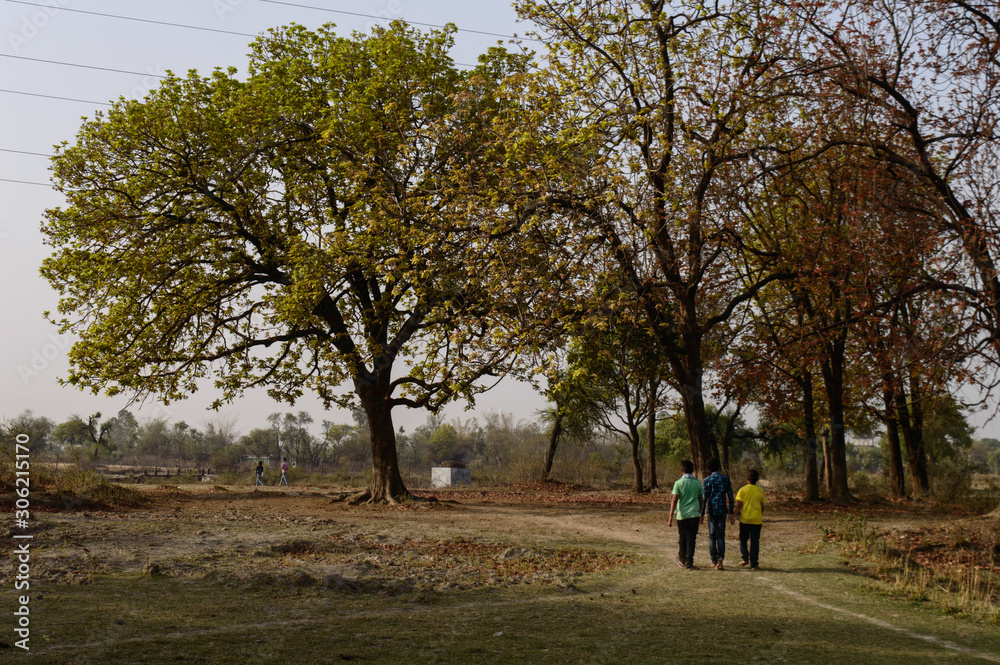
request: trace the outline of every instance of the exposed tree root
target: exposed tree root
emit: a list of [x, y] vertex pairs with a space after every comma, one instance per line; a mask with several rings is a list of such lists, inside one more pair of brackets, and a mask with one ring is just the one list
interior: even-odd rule
[[[353, 505], [369, 504], [372, 505], [400, 505], [405, 503], [418, 502], [437, 502], [436, 497], [429, 497], [425, 498], [416, 496], [408, 492], [399, 496], [384, 495], [386, 496], [377, 496], [372, 493], [370, 489], [365, 490], [346, 497], [347, 505]], [[335, 499], [336, 502], [342, 499]]]

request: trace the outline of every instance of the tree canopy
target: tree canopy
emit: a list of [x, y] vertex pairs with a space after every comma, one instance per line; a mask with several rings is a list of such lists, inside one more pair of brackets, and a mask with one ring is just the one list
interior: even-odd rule
[[227, 401], [252, 386], [266, 386], [274, 398], [291, 402], [310, 389], [328, 403], [361, 403], [371, 427], [375, 475], [371, 490], [381, 500], [406, 494], [397, 469], [391, 411], [396, 406], [437, 408], [452, 398], [473, 398], [484, 375], [502, 374], [516, 351], [517, 334], [503, 328], [503, 307], [518, 305], [517, 280], [507, 280], [506, 250], [476, 214], [475, 187], [497, 170], [488, 134], [492, 117], [503, 107], [496, 99], [504, 76], [523, 67], [525, 60], [494, 48], [477, 68], [460, 72], [448, 55], [453, 29], [424, 34], [396, 23], [363, 36], [337, 37], [331, 24], [314, 32], [297, 25], [275, 30], [253, 43], [248, 77], [240, 79], [233, 70], [169, 77], [143, 100], [120, 102], [81, 126], [74, 145], [63, 145], [53, 160], [54, 181], [69, 203], [48, 211], [43, 229], [54, 251], [41, 270], [61, 295], [57, 324], [80, 337], [70, 351], [70, 384], [114, 394], [123, 391], [181, 399], [209, 376]]
[[[86, 123], [53, 159], [54, 181], [68, 203], [47, 212], [44, 231], [54, 252], [41, 271], [62, 296], [54, 321], [75, 336], [68, 383], [87, 389], [180, 399], [212, 381], [226, 402], [257, 386], [290, 403], [308, 391], [354, 412], [370, 436], [373, 498], [390, 501], [407, 494], [400, 475], [391, 410], [473, 400], [498, 375], [554, 372], [556, 408], [546, 474], [570, 403], [585, 394], [602, 398], [604, 411], [625, 413], [639, 489], [638, 423], [654, 419], [659, 386], [671, 385], [682, 405], [690, 458], [701, 468], [719, 446], [710, 396], [736, 399], [736, 416], [752, 401], [771, 419], [801, 422], [810, 498], [818, 497], [816, 419], [828, 419], [823, 468], [832, 498], [848, 499], [845, 429], [876, 417], [887, 425], [894, 491], [903, 492], [903, 445], [915, 487], [926, 489], [925, 405], [955, 382], [978, 377], [970, 359], [977, 350], [996, 363], [1000, 294], [997, 266], [997, 18], [988, 7], [956, 0], [861, 0], [833, 8], [821, 1], [715, 0], [709, 2], [521, 0], [517, 8], [546, 37], [547, 58], [492, 48], [467, 70], [449, 59], [454, 27], [423, 33], [400, 23], [341, 38], [330, 24], [314, 32], [292, 24], [254, 41], [248, 70], [169, 76], [143, 100], [121, 100]], [[576, 384], [560, 376], [559, 350], [573, 349]], [[461, 433], [440, 430], [435, 444], [454, 451]], [[341, 446], [342, 434], [328, 428], [330, 445]]]

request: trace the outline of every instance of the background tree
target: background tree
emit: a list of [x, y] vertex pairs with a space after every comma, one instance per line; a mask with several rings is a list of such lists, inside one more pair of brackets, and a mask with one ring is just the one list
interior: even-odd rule
[[193, 460], [201, 444], [202, 436], [201, 432], [190, 426], [184, 420], [172, 424], [169, 439], [169, 456], [179, 465], [185, 464]]
[[107, 436], [113, 425], [111, 420], [101, 422], [101, 413], [97, 412], [85, 419], [75, 414], [65, 421], [57, 425], [52, 432], [52, 439], [54, 443], [65, 448], [81, 450], [85, 448], [89, 449], [90, 459], [96, 460], [101, 449], [109, 450]]
[[924, 431], [924, 443], [929, 461], [933, 463], [946, 459], [967, 459], [974, 443], [974, 429], [968, 422], [962, 406], [955, 397], [947, 393], [926, 395], [922, 410]]
[[336, 423], [324, 420], [322, 424], [324, 435], [324, 448], [327, 458], [332, 465], [336, 466], [341, 464], [344, 458], [347, 445], [347, 441], [354, 433], [354, 427], [348, 424]]
[[754, 173], [787, 138], [781, 131], [795, 93], [791, 82], [796, 28], [772, 12], [768, 3], [753, 0], [674, 7], [659, 0], [594, 2], [520, 2], [519, 11], [549, 34], [551, 91], [539, 96], [538, 104], [551, 113], [545, 129], [566, 140], [556, 153], [567, 158], [545, 157], [549, 175], [554, 166], [577, 174], [536, 184], [550, 210], [558, 211], [557, 219], [578, 217], [590, 232], [580, 234], [583, 254], [601, 251], [617, 265], [646, 324], [665, 354], [686, 415], [690, 455], [700, 470], [710, 456], [709, 424], [705, 420], [704, 374], [718, 348], [712, 344], [713, 332], [759, 289], [778, 276], [767, 271], [754, 273], [749, 285], [739, 277], [744, 264], [736, 258], [751, 241], [735, 200], [754, 195]]
[[[745, 455], [758, 453], [758, 443], [763, 437], [746, 423], [741, 416], [731, 411], [722, 413], [710, 405], [706, 414], [706, 422], [712, 423], [712, 436], [721, 441], [724, 437], [729, 436], [731, 461], [741, 460]], [[675, 464], [688, 457], [689, 445], [685, 420], [683, 412], [675, 412], [662, 419], [657, 430], [657, 449], [661, 458]], [[677, 471], [672, 467], [670, 473]]]
[[568, 365], [562, 387], [572, 400], [571, 405], [595, 425], [614, 435], [623, 437], [628, 443], [633, 474], [633, 489], [637, 492], [644, 491], [643, 470], [640, 449], [645, 440], [648, 446], [648, 437], [642, 437], [643, 427], [650, 428], [649, 417], [663, 401], [668, 387], [660, 378], [665, 364], [657, 342], [644, 325], [636, 325], [630, 312], [603, 308], [597, 316], [588, 317], [586, 322], [574, 327], [569, 344]]
[[[368, 496], [390, 502], [408, 494], [399, 473], [391, 411], [398, 406], [437, 408], [453, 398], [473, 399], [484, 375], [503, 373], [522, 335], [499, 327], [499, 308], [520, 304], [519, 281], [508, 279], [501, 250], [516, 249], [516, 237], [495, 244], [475, 213], [478, 200], [464, 184], [490, 179], [499, 166], [486, 148], [491, 116], [497, 112], [500, 80], [524, 61], [493, 49], [476, 69], [458, 71], [449, 57], [452, 29], [425, 35], [397, 23], [350, 39], [336, 37], [331, 25], [312, 32], [298, 26], [275, 30], [253, 43], [248, 78], [239, 79], [233, 70], [168, 78], [143, 100], [119, 102], [81, 127], [73, 146], [62, 146], [53, 160], [54, 182], [69, 204], [48, 211], [44, 231], [54, 250], [41, 272], [61, 294], [59, 329], [80, 336], [70, 351], [70, 384], [96, 391], [154, 393], [168, 400], [184, 398], [211, 375], [227, 401], [251, 386], [267, 386], [273, 398], [290, 402], [311, 389], [327, 403], [360, 404], [367, 416], [373, 473]], [[464, 181], [462, 190], [449, 186], [454, 173]], [[346, 394], [336, 389], [347, 381], [354, 391]]]
[[304, 464], [314, 467], [318, 467], [324, 452], [326, 439], [318, 440], [309, 432], [308, 427], [313, 421], [312, 416], [306, 412], [301, 411], [296, 414], [288, 413], [283, 414], [277, 413], [271, 414], [268, 419], [276, 433], [279, 443], [281, 457], [290, 457], [299, 464]]
[[132, 452], [136, 444], [140, 430], [140, 423], [130, 411], [123, 409], [112, 419], [108, 423], [108, 429], [106, 437], [109, 442], [109, 447], [120, 459]]
[[963, 283], [945, 283], [941, 286], [969, 296], [996, 354], [1000, 317], [1000, 291], [995, 252], [1000, 222], [1000, 64], [996, 45], [1000, 39], [1000, 11], [994, 3], [957, 0], [858, 0], [832, 12], [825, 2], [794, 3], [790, 5], [808, 24], [813, 36], [810, 57], [821, 63], [830, 87], [829, 105], [852, 105], [866, 122], [830, 128], [831, 140], [863, 146], [903, 181], [915, 181], [933, 200], [939, 230], [958, 242], [974, 267], [976, 282], [971, 290]]
[[281, 459], [278, 434], [274, 428], [255, 428], [239, 439], [238, 445], [244, 452], [245, 456], [257, 458], [269, 458], [272, 464], [280, 464]]
[[35, 416], [31, 410], [26, 410], [14, 418], [6, 419], [0, 425], [0, 435], [6, 451], [13, 451], [19, 435], [24, 435], [28, 436], [28, 441], [21, 444], [29, 448], [33, 454], [44, 453], [50, 446], [51, 442], [50, 437], [56, 425], [52, 420], [42, 416]]
[[969, 452], [970, 461], [979, 472], [1000, 475], [1000, 440], [993, 438], [974, 439]]
[[547, 385], [543, 393], [552, 406], [538, 414], [541, 420], [548, 428], [548, 442], [542, 466], [541, 477], [543, 481], [551, 480], [552, 469], [559, 443], [566, 437], [581, 441], [586, 440], [592, 434], [594, 423], [592, 415], [587, 403], [587, 396], [588, 387], [586, 381], [578, 382], [579, 375], [571, 373], [565, 363], [567, 359], [565, 352], [552, 356], [551, 364], [545, 371]]
[[205, 429], [202, 441], [205, 453], [212, 455], [225, 455], [218, 459], [224, 459], [226, 455], [231, 455], [238, 441], [239, 433], [236, 420], [231, 417], [223, 417], [219, 416], [208, 421], [205, 425]]
[[754, 306], [748, 311], [749, 320], [742, 334], [737, 335], [720, 369], [720, 378], [723, 383], [745, 393], [744, 399], [757, 405], [763, 419], [795, 426], [802, 444], [805, 496], [810, 502], [820, 499], [817, 424], [821, 416], [820, 403], [816, 397], [814, 384], [818, 365], [815, 347], [808, 338], [809, 332], [799, 302], [785, 285], [777, 285], [761, 292], [754, 300]]
[[457, 450], [458, 440], [458, 433], [453, 424], [443, 423], [434, 430], [428, 437], [424, 461], [427, 466], [436, 466], [441, 463], [449, 461], [463, 462], [463, 455]]

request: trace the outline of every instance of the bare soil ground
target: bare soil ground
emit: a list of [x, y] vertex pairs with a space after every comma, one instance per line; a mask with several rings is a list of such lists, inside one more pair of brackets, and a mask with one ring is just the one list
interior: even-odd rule
[[[137, 485], [145, 500], [140, 507], [127, 510], [49, 510], [35, 530], [47, 544], [33, 564], [33, 577], [40, 582], [85, 583], [96, 573], [139, 573], [202, 577], [254, 586], [316, 583], [351, 591], [390, 590], [397, 593], [525, 584], [571, 585], [574, 578], [633, 562], [627, 553], [581, 550], [564, 535], [568, 528], [595, 540], [652, 545], [657, 541], [653, 533], [622, 522], [615, 504], [636, 505], [625, 495], [573, 492], [530, 492], [524, 488], [489, 493], [459, 490], [433, 493], [439, 501], [421, 501], [399, 506], [348, 506], [342, 499], [348, 492], [334, 488], [264, 489], [195, 485], [149, 487]], [[531, 534], [540, 545], [524, 547], [523, 536]], [[552, 510], [566, 506], [568, 495], [579, 510]], [[663, 500], [645, 501], [652, 507]]]
[[[633, 662], [643, 654], [675, 653], [661, 662], [895, 662], [1000, 662], [1000, 628], [973, 622], [941, 624], [934, 610], [883, 597], [850, 568], [837, 543], [825, 543], [822, 534], [846, 515], [863, 513], [882, 533], [939, 566], [963, 566], [996, 574], [998, 520], [927, 504], [860, 501], [846, 509], [804, 503], [792, 495], [770, 492], [762, 548], [762, 574], [739, 568], [736, 529], [729, 529], [726, 573], [709, 569], [706, 535], [700, 533], [696, 563], [704, 569], [692, 575], [673, 566], [677, 534], [666, 526], [669, 492], [638, 496], [626, 491], [592, 491], [556, 484], [414, 492], [435, 499], [396, 506], [348, 506], [345, 489], [328, 487], [254, 488], [206, 485], [134, 486], [143, 499], [130, 509], [95, 508], [61, 497], [33, 515], [32, 592], [40, 597], [32, 663], [191, 662], [459, 662], [449, 650], [465, 655], [460, 662]], [[329, 638], [317, 637], [318, 626], [350, 636], [354, 649], [323, 657]], [[730, 625], [718, 645], [702, 654], [700, 637], [708, 624]], [[270, 635], [281, 629], [296, 655], [270, 646], [271, 636], [245, 646], [247, 631]], [[10, 537], [0, 541], [7, 586], [16, 569]], [[682, 625], [671, 619], [679, 602], [696, 618]], [[0, 635], [0, 662], [14, 652], [11, 636]], [[400, 605], [431, 613], [416, 622], [400, 613]], [[523, 634], [506, 646], [483, 647], [493, 638]], [[213, 639], [195, 654], [188, 647], [204, 636]], [[454, 637], [461, 623], [469, 642]], [[509, 617], [504, 607], [522, 607]]]

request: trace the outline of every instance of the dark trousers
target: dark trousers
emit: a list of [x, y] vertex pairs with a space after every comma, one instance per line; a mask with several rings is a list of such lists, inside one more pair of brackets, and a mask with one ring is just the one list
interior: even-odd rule
[[679, 537], [679, 550], [678, 559], [685, 567], [689, 568], [693, 566], [693, 562], [696, 540], [699, 524], [699, 517], [695, 517], [688, 519], [679, 519], [677, 522]]
[[760, 534], [762, 526], [761, 524], [745, 524], [741, 522], [739, 536], [741, 557], [744, 562], [749, 562], [751, 567], [757, 568], [758, 564]]
[[709, 546], [710, 556], [713, 564], [725, 558], [725, 543], [726, 521], [729, 515], [723, 514], [718, 515], [708, 515], [708, 524]]

